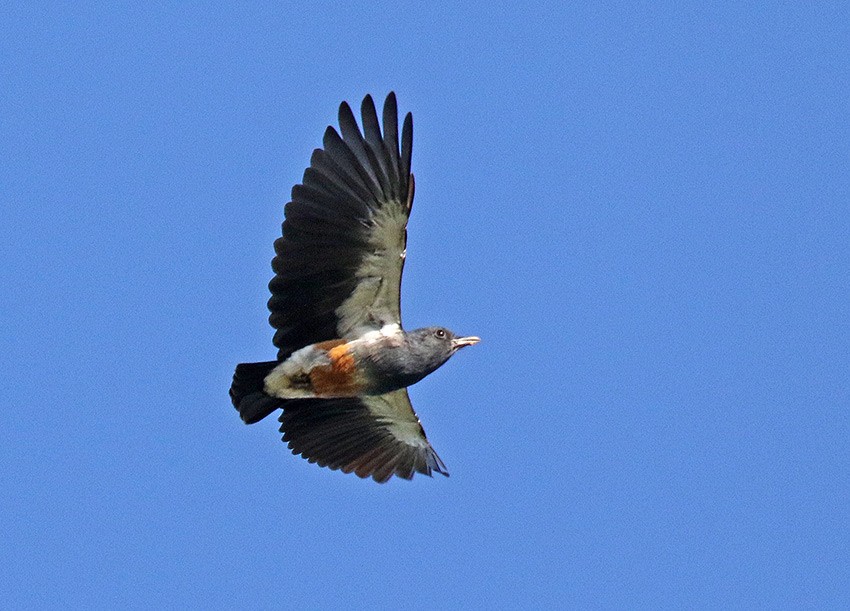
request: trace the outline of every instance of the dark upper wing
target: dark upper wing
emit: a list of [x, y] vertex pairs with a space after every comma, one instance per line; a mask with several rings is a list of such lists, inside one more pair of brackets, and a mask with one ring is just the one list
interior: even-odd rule
[[363, 134], [348, 104], [343, 101], [339, 111], [340, 134], [332, 127], [327, 128], [323, 141], [324, 148], [315, 150], [302, 181], [292, 189], [292, 201], [286, 204], [282, 235], [275, 243], [276, 256], [271, 264], [276, 275], [271, 282], [270, 323], [276, 330], [273, 343], [279, 348], [278, 358], [283, 359], [295, 350], [309, 344], [336, 338], [349, 338], [390, 323], [400, 324], [400, 285], [406, 245], [406, 226], [413, 198], [413, 178], [410, 172], [412, 147], [412, 117], [409, 112], [404, 120], [399, 151], [397, 104], [394, 93], [389, 93], [384, 105], [382, 133], [372, 98], [367, 95], [362, 104]]
[[287, 401], [280, 419], [282, 436], [294, 454], [300, 454], [310, 462], [348, 473], [353, 472], [364, 478], [370, 476], [378, 482], [385, 482], [394, 475], [410, 480], [416, 472], [431, 476], [434, 471], [448, 476], [445, 465], [431, 447], [412, 408], [406, 388], [382, 395], [340, 399], [307, 399]]

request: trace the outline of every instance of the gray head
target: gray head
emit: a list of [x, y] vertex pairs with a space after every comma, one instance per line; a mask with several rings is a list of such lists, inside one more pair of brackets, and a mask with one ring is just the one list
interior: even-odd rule
[[411, 331], [405, 334], [405, 343], [408, 349], [409, 361], [413, 373], [421, 374], [419, 379], [431, 373], [447, 361], [452, 355], [465, 346], [470, 346], [479, 342], [480, 338], [474, 336], [458, 337], [451, 331], [442, 327], [426, 327]]
[[405, 341], [410, 348], [411, 353], [427, 354], [433, 362], [436, 362], [434, 370], [446, 361], [461, 348], [479, 343], [480, 338], [475, 336], [459, 337], [446, 328], [433, 326], [422, 328], [406, 333]]
[[404, 343], [396, 349], [372, 351], [368, 358], [373, 381], [375, 385], [373, 392], [380, 393], [412, 385], [437, 369], [461, 348], [479, 343], [480, 338], [473, 336], [459, 337], [444, 327], [426, 327], [404, 333]]

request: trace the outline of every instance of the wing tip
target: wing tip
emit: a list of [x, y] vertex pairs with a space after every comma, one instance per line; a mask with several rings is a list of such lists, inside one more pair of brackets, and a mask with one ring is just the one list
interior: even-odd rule
[[410, 472], [402, 472], [394, 470], [389, 473], [382, 474], [379, 469], [375, 469], [368, 471], [358, 472], [356, 468], [351, 468], [346, 466], [323, 464], [317, 457], [311, 456], [307, 456], [301, 451], [292, 447], [291, 442], [289, 442], [288, 447], [293, 455], [299, 456], [309, 463], [317, 465], [321, 468], [336, 472], [337, 471], [344, 474], [354, 474], [359, 478], [364, 480], [371, 479], [379, 484], [385, 484], [394, 478], [412, 482], [416, 474], [433, 478], [435, 473], [449, 478], [450, 474], [446, 469], [444, 464], [442, 467], [431, 467], [426, 470], [413, 470]]

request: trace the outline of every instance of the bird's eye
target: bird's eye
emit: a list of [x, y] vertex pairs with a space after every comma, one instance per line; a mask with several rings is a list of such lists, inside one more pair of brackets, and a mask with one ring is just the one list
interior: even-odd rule
[[443, 329], [438, 329], [434, 331], [434, 336], [439, 339], [445, 339], [446, 337], [446, 333]]

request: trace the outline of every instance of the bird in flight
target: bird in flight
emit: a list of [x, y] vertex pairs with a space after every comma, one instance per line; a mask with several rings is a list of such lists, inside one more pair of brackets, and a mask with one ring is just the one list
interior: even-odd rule
[[400, 284], [406, 253], [406, 228], [414, 196], [414, 179], [411, 169], [412, 143], [412, 114], [406, 114], [399, 139], [397, 101], [392, 91], [384, 103], [381, 126], [372, 97], [367, 95], [361, 106], [362, 132], [349, 105], [343, 101], [339, 110], [340, 133], [330, 125], [324, 133], [323, 148], [314, 151], [301, 183], [293, 187], [280, 237], [275, 241], [274, 276], [270, 283], [270, 323], [276, 330], [273, 341], [278, 350], [276, 361], [237, 364], [229, 396], [245, 424], [255, 423], [281, 408], [280, 430], [291, 451], [316, 464], [384, 482], [395, 476], [410, 480], [415, 473], [449, 475], [444, 464], [432, 448], [410, 402], [407, 389], [445, 363], [457, 350], [480, 342], [478, 336], [459, 337], [444, 327], [427, 327], [408, 332], [401, 329]]

